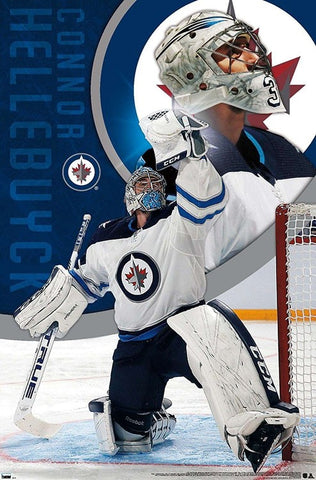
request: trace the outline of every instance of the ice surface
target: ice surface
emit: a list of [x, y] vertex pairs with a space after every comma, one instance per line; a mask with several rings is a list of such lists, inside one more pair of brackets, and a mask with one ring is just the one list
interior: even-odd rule
[[[56, 341], [32, 413], [47, 421], [65, 423], [61, 431], [51, 440], [40, 439], [20, 431], [13, 423], [14, 412], [32, 361], [37, 342], [0, 340], [0, 352], [1, 367], [0, 374], [1, 396], [0, 422], [1, 426], [0, 445], [0, 477], [20, 480], [55, 479], [99, 479], [140, 480], [181, 477], [190, 478], [202, 477], [219, 479], [232, 478], [316, 478], [316, 464], [282, 463], [280, 453], [271, 457], [259, 476], [254, 475], [248, 463], [237, 461], [219, 435], [203, 392], [184, 379], [174, 379], [168, 383], [166, 394], [173, 402], [171, 410], [178, 418], [176, 430], [164, 444], [155, 447], [151, 454], [133, 455], [124, 455], [108, 458], [98, 453], [91, 414], [87, 407], [89, 400], [105, 394], [108, 385], [112, 354], [117, 341], [116, 335], [83, 340], [66, 340]], [[278, 383], [276, 324], [272, 322], [246, 322], [247, 326], [261, 349], [276, 384]]]

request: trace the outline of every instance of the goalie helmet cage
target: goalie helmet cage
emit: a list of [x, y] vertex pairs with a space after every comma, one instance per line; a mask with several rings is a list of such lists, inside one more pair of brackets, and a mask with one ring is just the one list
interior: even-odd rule
[[299, 407], [301, 419], [290, 443], [284, 448], [282, 456], [284, 460], [316, 462], [316, 205], [304, 204], [282, 204], [276, 210], [276, 267], [277, 289], [279, 367], [280, 391], [281, 400], [292, 403]]

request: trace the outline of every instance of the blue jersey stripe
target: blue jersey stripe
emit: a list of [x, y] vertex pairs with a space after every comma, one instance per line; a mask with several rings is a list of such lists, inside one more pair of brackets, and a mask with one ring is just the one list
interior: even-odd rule
[[207, 215], [202, 218], [197, 218], [192, 215], [178, 205], [178, 209], [179, 213], [182, 217], [187, 219], [191, 221], [196, 224], [203, 224], [208, 220], [212, 219], [214, 216], [219, 214], [223, 211], [225, 207], [224, 207], [221, 209], [215, 211], [214, 213], [210, 214]]
[[210, 199], [206, 200], [200, 200], [194, 197], [190, 194], [177, 185], [176, 188], [177, 192], [182, 195], [185, 199], [199, 208], [206, 208], [210, 206], [215, 205], [222, 202], [225, 196], [225, 191], [226, 193], [225, 186], [223, 180], [222, 181], [222, 188], [221, 193], [214, 197]]
[[[86, 293], [90, 296], [96, 299], [100, 299], [100, 296], [97, 295], [91, 292], [86, 284], [78, 274], [73, 270], [69, 271], [69, 272], [73, 277], [79, 284]], [[108, 286], [108, 284], [104, 284], [104, 287]]]
[[119, 334], [119, 337], [122, 342], [138, 341], [142, 341], [150, 339], [157, 335], [166, 325], [166, 322], [164, 322], [160, 324], [138, 335], [136, 334]]
[[263, 150], [260, 144], [259, 143], [248, 131], [244, 130], [245, 133], [248, 138], [253, 144], [257, 150], [259, 155], [259, 159], [260, 163], [265, 164], [265, 155]]

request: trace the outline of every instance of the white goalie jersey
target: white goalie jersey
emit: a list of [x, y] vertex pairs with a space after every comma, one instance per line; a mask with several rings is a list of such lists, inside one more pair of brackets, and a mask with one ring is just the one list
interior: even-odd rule
[[180, 162], [177, 180], [177, 201], [163, 209], [152, 212], [144, 228], [137, 230], [134, 216], [111, 221], [100, 225], [78, 267], [71, 273], [84, 290], [90, 303], [104, 295], [107, 291], [111, 291], [115, 298], [115, 320], [119, 330], [127, 332], [136, 332], [155, 325], [163, 321], [183, 306], [198, 304], [203, 298], [206, 286], [204, 267], [204, 251], [206, 234], [223, 210], [227, 201], [227, 194], [222, 180], [210, 161], [203, 157], [199, 160], [187, 158]]

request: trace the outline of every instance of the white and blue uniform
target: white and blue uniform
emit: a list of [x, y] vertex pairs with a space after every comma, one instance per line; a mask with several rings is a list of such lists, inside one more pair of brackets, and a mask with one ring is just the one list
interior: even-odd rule
[[[202, 134], [207, 140], [210, 146], [207, 154], [212, 159], [212, 163], [223, 178], [229, 197], [225, 210], [214, 226], [209, 230], [205, 245], [205, 268], [210, 270], [223, 263], [242, 250], [267, 229], [274, 221], [276, 208], [280, 203], [293, 202], [300, 194], [315, 175], [316, 169], [308, 159], [284, 138], [271, 132], [252, 127], [245, 127], [237, 144], [233, 145], [227, 138], [211, 128], [205, 129]], [[170, 167], [162, 171], [167, 181], [167, 193], [171, 196], [174, 192], [174, 181], [176, 170]], [[148, 150], [137, 164], [145, 164], [155, 169], [155, 162], [153, 150]]]
[[210, 270], [221, 264], [242, 250], [265, 231], [275, 221], [275, 210], [278, 204], [292, 202], [297, 198], [314, 176], [316, 172], [315, 167], [285, 139], [278, 135], [255, 128], [246, 127], [239, 140], [237, 148], [225, 137], [208, 129], [206, 138], [212, 146], [208, 152], [214, 159], [214, 164], [221, 174], [229, 193], [229, 201], [219, 223], [209, 231], [205, 247], [206, 268]]
[[112, 418], [126, 430], [133, 433], [149, 431], [153, 411], [160, 410], [166, 384], [171, 377], [183, 376], [200, 387], [188, 364], [186, 345], [183, 339], [169, 327], [166, 321], [173, 313], [192, 308], [203, 302], [206, 285], [204, 267], [204, 246], [207, 233], [223, 212], [227, 199], [226, 189], [221, 178], [209, 160], [203, 158], [199, 160], [186, 159], [181, 162], [176, 183], [178, 201], [162, 209], [152, 212], [144, 227], [137, 230], [134, 216], [111, 221], [100, 225], [77, 269], [71, 273], [81, 285], [91, 303], [110, 290], [115, 297], [114, 318], [119, 330], [119, 341], [114, 354], [109, 389], [109, 398], [111, 402]]
[[72, 273], [83, 287], [91, 303], [110, 290], [115, 298], [115, 321], [120, 331], [137, 332], [156, 325], [183, 306], [196, 304], [203, 299], [206, 286], [204, 267], [204, 246], [207, 233], [215, 223], [223, 210], [227, 200], [226, 192], [223, 181], [209, 161], [203, 158], [199, 160], [184, 160], [181, 164], [177, 179], [177, 202], [152, 213], [144, 228], [136, 230], [135, 217], [128, 217], [107, 222], [99, 227], [77, 269]]

